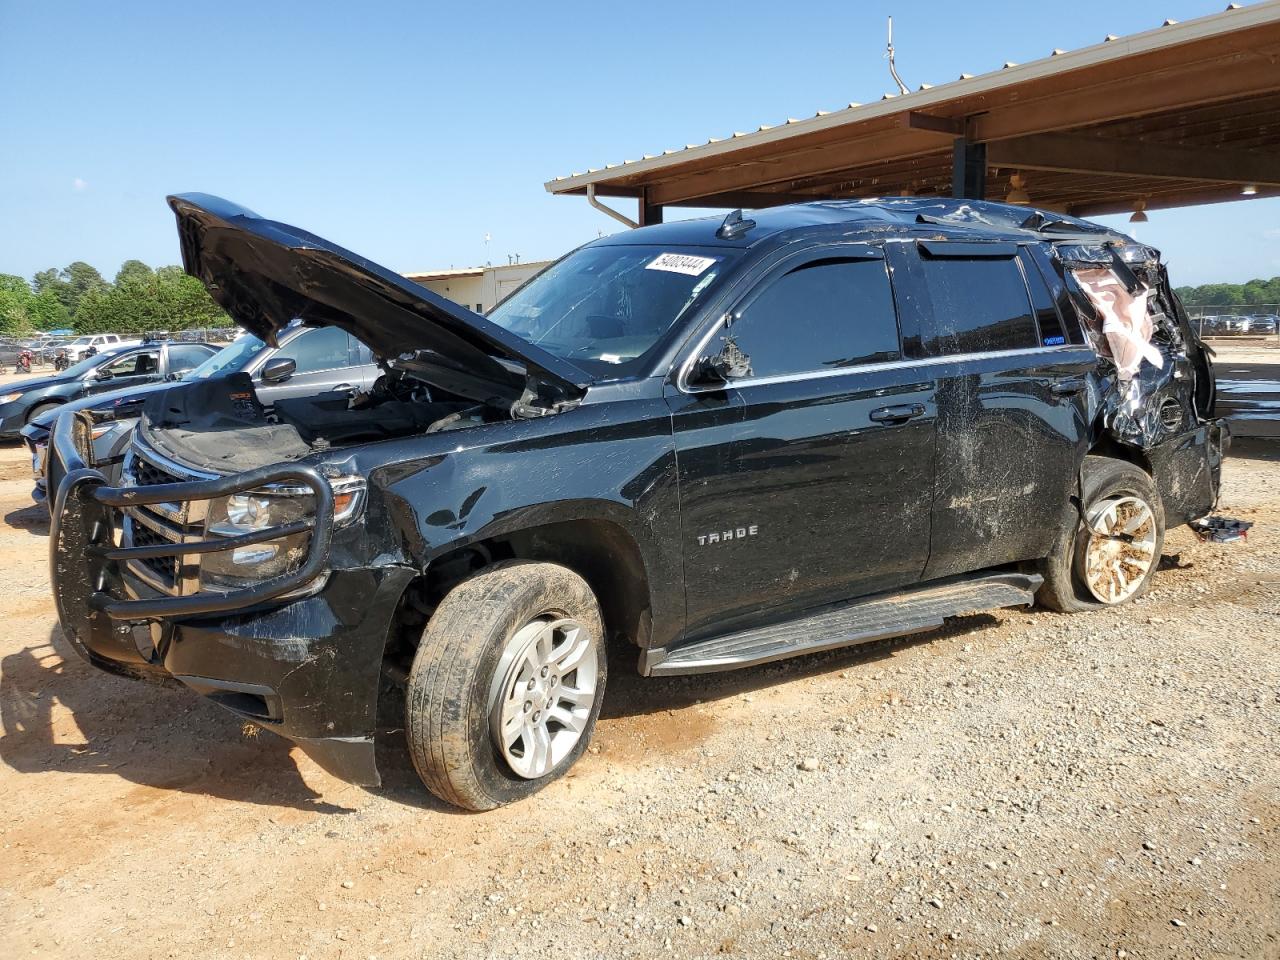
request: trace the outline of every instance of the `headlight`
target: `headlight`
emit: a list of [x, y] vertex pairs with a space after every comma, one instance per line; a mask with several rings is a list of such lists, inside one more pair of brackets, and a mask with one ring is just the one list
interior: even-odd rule
[[[210, 501], [206, 519], [206, 535], [212, 538], [242, 536], [308, 519], [314, 515], [314, 494], [306, 486], [276, 485]], [[235, 589], [294, 572], [304, 563], [311, 534], [307, 531], [235, 548], [204, 554], [200, 560], [201, 589]], [[340, 527], [355, 521], [364, 505], [365, 481], [358, 476], [333, 479], [335, 525]]]
[[20, 391], [6, 394], [0, 397], [0, 404], [7, 404], [21, 397], [24, 394]]

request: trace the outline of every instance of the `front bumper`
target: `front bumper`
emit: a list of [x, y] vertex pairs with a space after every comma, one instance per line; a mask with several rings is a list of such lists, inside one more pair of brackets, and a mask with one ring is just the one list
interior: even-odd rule
[[[182, 684], [250, 721], [296, 741], [320, 766], [344, 780], [375, 786], [379, 780], [374, 758], [374, 738], [383, 650], [401, 597], [413, 571], [397, 566], [334, 570], [329, 565], [333, 493], [315, 471], [306, 467], [267, 468], [216, 480], [126, 488], [109, 488], [102, 474], [85, 463], [87, 425], [80, 417], [64, 417], [55, 428], [49, 449], [50, 465], [65, 478], [56, 490], [50, 541], [50, 562], [55, 602], [66, 639], [81, 657], [102, 670], [130, 677]], [[131, 573], [129, 561], [140, 556], [208, 551], [209, 541], [139, 547], [116, 547], [117, 510], [121, 505], [223, 496], [283, 479], [311, 484], [318, 504], [307, 558], [296, 572], [237, 591], [173, 596], [161, 593]], [[285, 596], [322, 581], [324, 587], [310, 596], [289, 600]]]
[[22, 429], [26, 424], [26, 414], [28, 409], [24, 406], [19, 409], [19, 400], [0, 408], [0, 440], [11, 440], [20, 438]]

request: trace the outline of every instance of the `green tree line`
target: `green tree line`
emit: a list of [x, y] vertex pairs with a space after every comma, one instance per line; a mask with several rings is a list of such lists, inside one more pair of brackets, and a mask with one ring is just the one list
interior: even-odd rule
[[1280, 275], [1269, 280], [1254, 279], [1242, 284], [1216, 283], [1193, 287], [1189, 286], [1176, 288], [1176, 292], [1186, 306], [1220, 305], [1240, 306], [1268, 304], [1280, 304]]
[[209, 295], [202, 283], [176, 266], [151, 267], [136, 258], [123, 263], [112, 282], [106, 281], [95, 267], [82, 261], [37, 272], [30, 282], [16, 275], [0, 274], [0, 334], [20, 335], [40, 331], [69, 328], [79, 333], [118, 332], [123, 333], [228, 326], [233, 322]]

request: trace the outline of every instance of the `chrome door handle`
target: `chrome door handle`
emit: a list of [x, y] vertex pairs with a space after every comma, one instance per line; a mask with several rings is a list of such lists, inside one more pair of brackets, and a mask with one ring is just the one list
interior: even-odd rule
[[345, 382], [335, 385], [332, 389], [335, 391], [340, 391], [353, 389], [352, 388], [351, 384]]
[[869, 415], [870, 420], [880, 423], [901, 423], [925, 415], [925, 407], [920, 404], [903, 404], [874, 409]]

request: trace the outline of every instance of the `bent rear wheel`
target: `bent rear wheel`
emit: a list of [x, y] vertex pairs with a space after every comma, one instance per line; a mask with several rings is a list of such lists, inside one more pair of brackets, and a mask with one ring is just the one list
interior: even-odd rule
[[1150, 475], [1130, 462], [1090, 455], [1084, 462], [1084, 523], [1075, 503], [1067, 506], [1052, 551], [1039, 565], [1045, 581], [1036, 596], [1042, 606], [1066, 612], [1078, 612], [1118, 605], [1139, 597], [1149, 589], [1157, 568], [1163, 543], [1164, 518], [1161, 500]]
[[406, 704], [406, 733], [414, 765], [429, 790], [445, 801], [470, 810], [485, 810], [529, 796], [566, 772], [586, 748], [600, 710], [606, 679], [605, 647], [599, 606], [589, 586], [574, 572], [554, 564], [517, 562], [493, 567], [458, 585], [441, 601], [423, 633], [409, 677]]
[[1088, 511], [1088, 532], [1081, 572], [1085, 584], [1093, 598], [1104, 604], [1122, 603], [1132, 597], [1143, 584], [1156, 561], [1156, 523], [1153, 510], [1147, 503], [1135, 496], [1120, 494], [1103, 500]]

